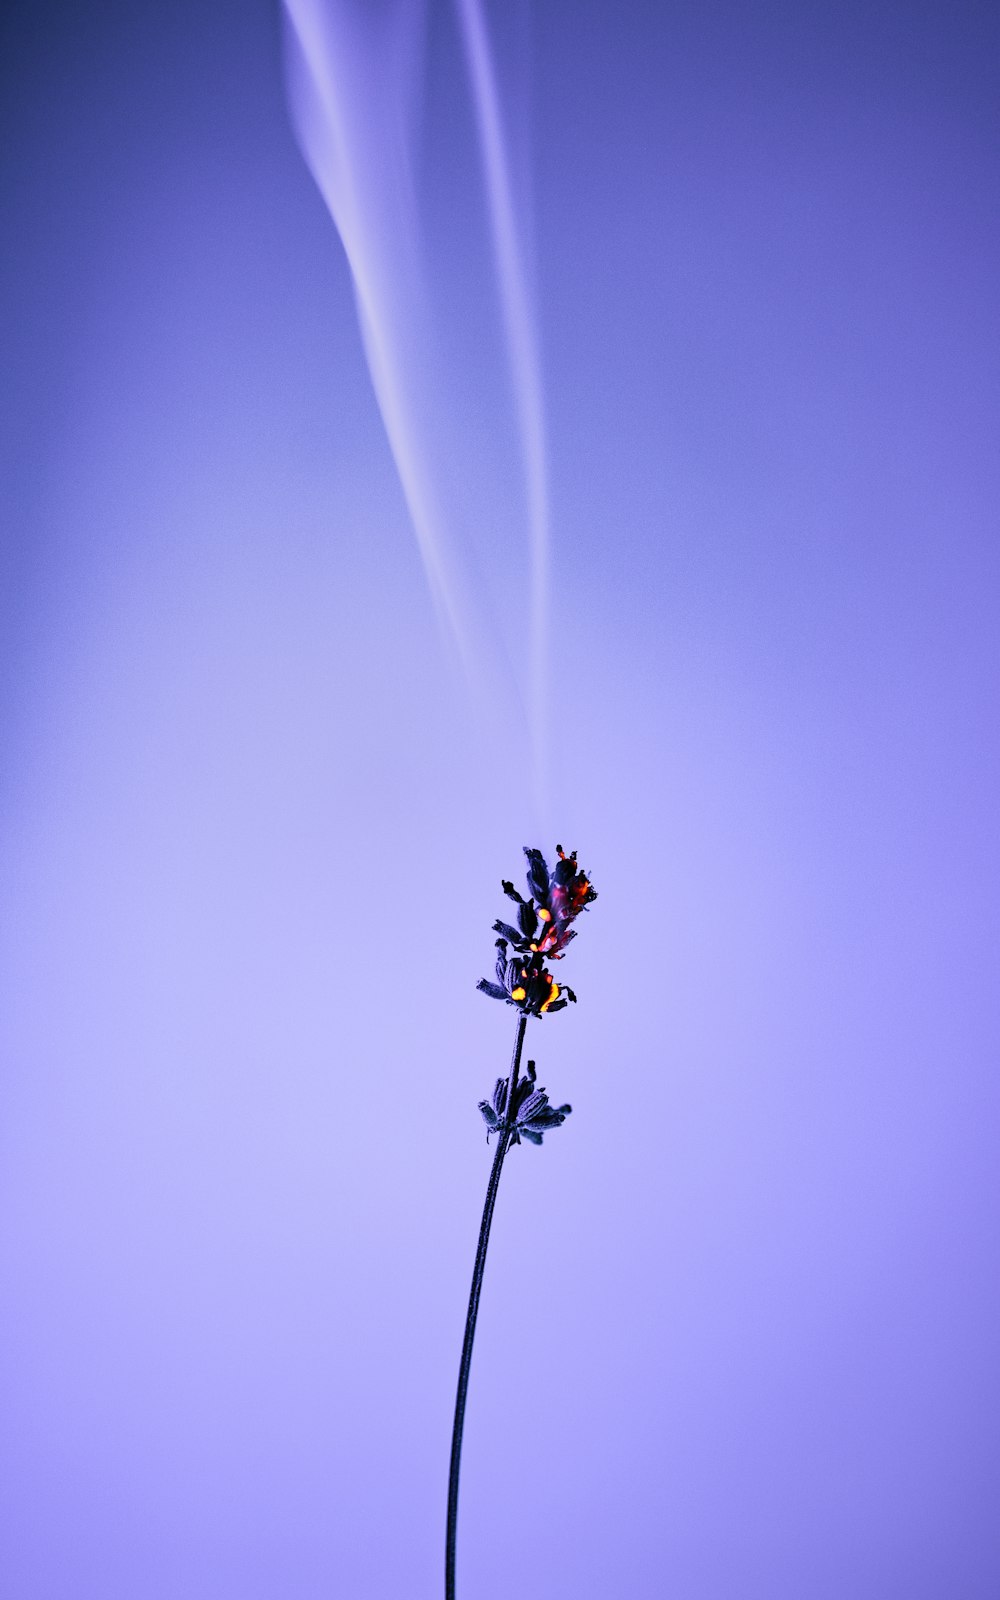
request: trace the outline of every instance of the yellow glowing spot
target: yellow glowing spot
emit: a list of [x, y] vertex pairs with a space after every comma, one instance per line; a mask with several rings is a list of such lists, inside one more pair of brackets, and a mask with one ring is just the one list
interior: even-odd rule
[[559, 993], [559, 986], [553, 982], [551, 988], [550, 994], [540, 1009], [544, 1013], [557, 997]]
[[551, 915], [550, 911], [544, 908], [540, 908], [538, 912], [539, 919], [543, 922], [547, 922], [551, 920]]
[[530, 948], [532, 952], [538, 952], [538, 947], [536, 943], [531, 943]]
[[516, 1001], [520, 1001], [525, 998], [526, 992], [523, 987], [518, 987], [512, 991], [512, 998]]

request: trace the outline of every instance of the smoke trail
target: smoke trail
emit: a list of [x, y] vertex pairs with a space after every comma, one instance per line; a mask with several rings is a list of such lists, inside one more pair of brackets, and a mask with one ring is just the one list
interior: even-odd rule
[[[289, 97], [299, 143], [339, 231], [349, 264], [372, 381], [439, 616], [461, 659], [466, 677], [479, 693], [506, 677], [505, 703], [523, 701], [537, 801], [544, 787], [548, 514], [541, 379], [495, 71], [480, 0], [454, 0], [486, 191], [458, 212], [464, 229], [474, 230], [478, 198], [488, 219], [496, 281], [480, 291], [475, 316], [484, 325], [499, 308], [507, 376], [500, 384], [512, 395], [519, 483], [499, 494], [484, 491], [475, 452], [484, 437], [492, 437], [490, 419], [470, 424], [453, 373], [445, 370], [448, 329], [433, 308], [433, 292], [452, 263], [428, 263], [427, 218], [416, 191], [420, 111], [428, 33], [424, 0], [284, 0]], [[505, 529], [488, 531], [517, 499], [525, 506], [518, 524], [528, 576], [493, 609], [498, 616], [519, 615], [524, 591], [528, 591], [528, 626], [512, 642], [489, 616], [492, 598], [484, 571], [497, 562], [491, 546], [516, 544]], [[494, 587], [510, 583], [509, 573], [494, 574]], [[497, 388], [491, 371], [483, 388]], [[520, 578], [521, 562], [507, 562]]]
[[494, 69], [480, 0], [456, 0], [473, 89], [512, 375], [515, 391], [527, 489], [531, 582], [529, 714], [535, 771], [543, 794], [547, 787], [545, 771], [547, 685], [547, 634], [549, 565], [549, 518], [543, 402], [537, 340], [528, 294]]
[[[431, 590], [468, 674], [474, 675], [474, 653], [458, 579], [443, 536], [444, 523], [421, 437], [420, 410], [409, 391], [420, 352], [408, 349], [427, 314], [415, 298], [416, 205], [412, 172], [413, 115], [422, 18], [417, 8], [397, 6], [394, 12], [351, 17], [349, 7], [324, 5], [321, 0], [285, 0], [291, 99], [297, 132], [309, 165], [338, 228], [351, 269], [362, 335], [376, 396], [403, 487]], [[401, 256], [410, 258], [403, 270], [397, 265]], [[372, 63], [381, 63], [382, 73], [372, 73]]]

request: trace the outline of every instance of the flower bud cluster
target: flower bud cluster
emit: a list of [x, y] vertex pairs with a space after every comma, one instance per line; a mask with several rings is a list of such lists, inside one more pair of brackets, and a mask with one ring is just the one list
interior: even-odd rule
[[[511, 1123], [511, 1143], [519, 1143], [522, 1138], [539, 1146], [542, 1142], [544, 1133], [562, 1124], [572, 1109], [568, 1103], [555, 1108], [550, 1104], [545, 1090], [536, 1086], [535, 1062], [530, 1060], [527, 1064], [527, 1076], [518, 1083], [514, 1093]], [[487, 1140], [492, 1132], [502, 1132], [507, 1124], [508, 1079], [499, 1077], [496, 1082], [492, 1100], [479, 1102], [479, 1109], [487, 1125]]]
[[501, 882], [505, 893], [517, 906], [517, 926], [499, 919], [494, 925], [497, 938], [496, 982], [481, 979], [477, 987], [487, 995], [518, 1007], [525, 1015], [540, 1016], [562, 1009], [577, 997], [571, 988], [557, 984], [544, 963], [562, 959], [577, 930], [570, 924], [598, 896], [587, 876], [578, 866], [575, 851], [568, 855], [557, 845], [558, 862], [552, 872], [541, 850], [525, 847], [529, 896], [526, 900], [507, 879]]

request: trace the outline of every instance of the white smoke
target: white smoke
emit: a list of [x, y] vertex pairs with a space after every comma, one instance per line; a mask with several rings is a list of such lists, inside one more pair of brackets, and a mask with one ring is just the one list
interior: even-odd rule
[[[338, 229], [351, 271], [361, 329], [372, 381], [439, 617], [477, 694], [506, 678], [505, 699], [521, 702], [537, 802], [544, 791], [549, 535], [543, 404], [537, 340], [496, 66], [481, 0], [453, 0], [482, 175], [481, 205], [488, 219], [494, 267], [490, 282], [479, 283], [475, 313], [485, 327], [499, 313], [507, 370], [501, 377], [511, 397], [514, 466], [500, 470], [502, 513], [466, 457], [470, 423], [460, 385], [446, 369], [449, 330], [443, 323], [441, 284], [448, 263], [434, 260], [420, 188], [421, 127], [431, 20], [424, 0], [284, 0], [289, 101], [300, 146]], [[505, 635], [497, 617], [511, 606], [511, 590], [500, 601], [486, 579], [488, 529], [502, 542], [517, 575], [515, 635]], [[473, 203], [457, 219], [472, 234], [480, 221]], [[471, 426], [480, 445], [490, 425]], [[497, 389], [497, 374], [488, 373], [483, 388]]]

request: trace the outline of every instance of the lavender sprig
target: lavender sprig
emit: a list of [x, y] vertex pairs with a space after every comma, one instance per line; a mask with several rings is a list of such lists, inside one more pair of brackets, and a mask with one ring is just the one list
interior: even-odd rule
[[524, 1140], [541, 1146], [544, 1134], [561, 1125], [572, 1110], [568, 1104], [552, 1107], [544, 1089], [537, 1086], [534, 1061], [528, 1061], [525, 1079], [519, 1078], [521, 1057], [528, 1018], [557, 1012], [577, 998], [571, 989], [558, 985], [545, 965], [546, 960], [561, 960], [576, 931], [570, 924], [597, 896], [586, 874], [577, 865], [575, 852], [567, 856], [557, 845], [558, 862], [552, 873], [541, 851], [525, 847], [530, 898], [526, 900], [504, 879], [503, 890], [518, 906], [517, 926], [499, 921], [494, 924], [497, 940], [496, 983], [482, 979], [477, 988], [491, 997], [514, 1006], [519, 1012], [511, 1067], [507, 1078], [498, 1078], [491, 1100], [480, 1102], [479, 1109], [487, 1125], [487, 1140], [495, 1132], [497, 1138], [479, 1235], [461, 1355], [451, 1449], [446, 1536], [446, 1600], [455, 1600], [455, 1567], [459, 1474], [465, 1410], [474, 1336], [492, 1219], [503, 1161], [509, 1147]]

